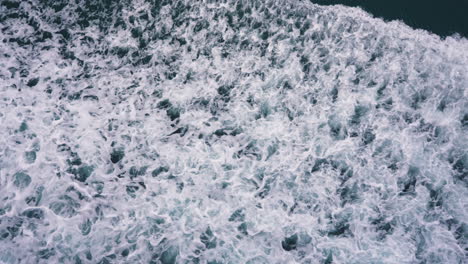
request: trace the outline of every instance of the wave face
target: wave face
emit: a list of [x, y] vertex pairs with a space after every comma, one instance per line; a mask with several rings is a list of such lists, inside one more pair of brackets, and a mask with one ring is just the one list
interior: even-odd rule
[[463, 263], [468, 251], [468, 97], [468, 40], [457, 37], [441, 39], [424, 31], [414, 30], [398, 22], [385, 23], [356, 8], [327, 7], [296, 1], [124, 1], [53, 0], [9, 2], [0, 3], [0, 124], [0, 263], [395, 263]]

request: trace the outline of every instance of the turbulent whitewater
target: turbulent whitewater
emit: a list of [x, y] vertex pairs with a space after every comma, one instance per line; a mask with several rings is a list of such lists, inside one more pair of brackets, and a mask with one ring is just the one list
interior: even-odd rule
[[327, 263], [466, 263], [468, 248], [468, 40], [458, 36], [443, 39], [426, 31], [413, 29], [400, 22], [384, 22], [359, 9], [340, 6], [323, 7], [304, 1], [177, 1], [7, 0], [0, 2], [0, 263], [206, 263], [210, 264]]

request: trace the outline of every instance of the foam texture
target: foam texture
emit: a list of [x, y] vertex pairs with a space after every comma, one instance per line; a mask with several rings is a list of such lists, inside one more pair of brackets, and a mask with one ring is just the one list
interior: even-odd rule
[[9, 0], [0, 4], [0, 263], [251, 263], [465, 263], [468, 249], [468, 40], [457, 36], [442, 39], [425, 31], [412, 29], [400, 22], [384, 22], [359, 9], [340, 6], [325, 7], [302, 1], [146, 1], [36, 0], [16, 2]]

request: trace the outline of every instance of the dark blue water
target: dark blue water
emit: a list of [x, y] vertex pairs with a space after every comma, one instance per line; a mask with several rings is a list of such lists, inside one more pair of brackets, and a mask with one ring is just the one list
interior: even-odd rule
[[354, 7], [358, 6], [371, 13], [376, 17], [380, 17], [386, 20], [402, 20], [411, 27], [424, 29], [442, 36], [448, 36], [457, 33], [466, 37], [468, 36], [468, 0], [448, 0], [444, 1], [432, 0], [403, 0], [383, 1], [361, 0], [311, 0], [312, 2], [324, 5], [329, 5], [340, 4]]

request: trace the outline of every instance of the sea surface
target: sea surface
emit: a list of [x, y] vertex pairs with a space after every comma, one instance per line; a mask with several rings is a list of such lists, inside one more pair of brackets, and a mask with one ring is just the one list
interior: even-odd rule
[[338, 4], [362, 8], [377, 17], [383, 18], [387, 21], [396, 20], [400, 20], [412, 27], [426, 30], [444, 37], [457, 34], [468, 38], [468, 17], [467, 13], [468, 7], [468, 0], [396, 0], [389, 1], [369, 0], [308, 0], [312, 2], [323, 5], [334, 5]]
[[216, 264], [353, 263], [418, 263], [467, 263], [468, 246], [468, 40], [461, 34], [437, 34], [408, 26], [401, 21], [381, 19], [359, 8], [340, 5], [325, 6], [298, 0], [237, 1], [151, 0], [40, 0], [20, 1], [0, 0], [0, 263], [144, 263], [161, 264], [190, 263]]

